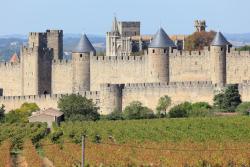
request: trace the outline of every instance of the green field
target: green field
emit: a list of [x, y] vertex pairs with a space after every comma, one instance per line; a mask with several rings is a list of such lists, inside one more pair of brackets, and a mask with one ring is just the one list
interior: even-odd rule
[[74, 139], [80, 141], [81, 133], [86, 133], [87, 137], [91, 139], [94, 139], [96, 135], [100, 136], [102, 140], [107, 141], [110, 135], [117, 140], [115, 141], [124, 143], [134, 141], [138, 142], [149, 141], [162, 142], [169, 141], [173, 142], [188, 141], [198, 142], [211, 141], [223, 142], [224, 141], [250, 141], [250, 117], [244, 116], [238, 116], [234, 117], [217, 117], [195, 118], [173, 119], [140, 120], [118, 121], [109, 121], [87, 122], [67, 122], [62, 124], [61, 127], [64, 133], [64, 137]]

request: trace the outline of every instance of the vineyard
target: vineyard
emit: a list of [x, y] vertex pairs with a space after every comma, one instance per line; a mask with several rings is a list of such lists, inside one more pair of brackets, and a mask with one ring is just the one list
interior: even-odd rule
[[200, 118], [178, 119], [137, 120], [133, 121], [108, 121], [86, 122], [65, 122], [59, 127], [55, 127], [53, 131], [48, 132], [45, 124], [34, 123], [32, 124], [0, 124], [0, 167], [9, 167], [17, 163], [15, 157], [21, 155], [27, 166], [37, 167], [40, 166], [71, 167], [69, 166], [78, 167], [81, 163], [81, 139], [82, 135], [86, 135], [86, 145], [85, 149], [86, 157], [86, 165], [95, 166], [188, 166], [246, 166], [250, 166], [250, 117], [237, 116], [235, 117], [218, 117]]

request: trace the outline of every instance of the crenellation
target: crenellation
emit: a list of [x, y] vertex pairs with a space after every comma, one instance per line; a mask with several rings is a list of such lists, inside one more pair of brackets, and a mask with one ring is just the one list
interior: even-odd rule
[[104, 62], [108, 63], [109, 62], [113, 62], [117, 61], [127, 63], [135, 61], [139, 61], [139, 62], [143, 61], [145, 56], [126, 56], [122, 55], [124, 56], [95, 56], [91, 57], [91, 60], [97, 62]]
[[[72, 59], [68, 60], [62, 59], [63, 30], [48, 30], [44, 33], [29, 33], [29, 45], [21, 48], [20, 62], [13, 63], [5, 62], [0, 62], [1, 75], [5, 77], [0, 77], [0, 103], [6, 106], [7, 111], [17, 108], [24, 102], [34, 102], [38, 104], [40, 108], [57, 107], [57, 103], [60, 98], [65, 95], [75, 94], [84, 96], [92, 100], [99, 108], [100, 114], [108, 114], [116, 110], [122, 110], [133, 101], [140, 101], [146, 106], [154, 110], [160, 97], [167, 95], [171, 97], [173, 105], [186, 101], [193, 102], [197, 102], [204, 101], [212, 104], [215, 92], [228, 84], [238, 84], [243, 101], [250, 101], [250, 51], [238, 51], [225, 45], [214, 43], [210, 46], [198, 51], [186, 51], [174, 49], [174, 43], [161, 28], [154, 38], [136, 36], [132, 37], [130, 35], [134, 33], [140, 33], [138, 23], [118, 23], [113, 25], [113, 31], [107, 34], [107, 45], [112, 47], [106, 56], [96, 56], [96, 52], [86, 35], [82, 36], [78, 45], [72, 52]], [[145, 49], [140, 48], [142, 55], [134, 56], [126, 53], [131, 52], [130, 43], [133, 39], [142, 44], [144, 39], [152, 41]], [[118, 40], [120, 32], [125, 34], [121, 41]], [[119, 48], [119, 42], [123, 42], [124, 48]], [[163, 40], [159, 40], [159, 34]]]
[[170, 56], [173, 57], [177, 57], [181, 56], [190, 57], [205, 56], [209, 56], [210, 55], [210, 51], [208, 50], [193, 51], [189, 51], [177, 50], [175, 48], [173, 53], [170, 53]]
[[72, 60], [64, 59], [56, 59], [58, 60], [54, 59], [52, 63], [52, 65], [68, 65], [72, 63]]

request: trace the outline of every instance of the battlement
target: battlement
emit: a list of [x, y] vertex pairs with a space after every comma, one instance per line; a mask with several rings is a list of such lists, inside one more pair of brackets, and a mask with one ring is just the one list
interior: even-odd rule
[[139, 89], [156, 88], [163, 88], [178, 87], [183, 88], [198, 87], [196, 88], [205, 87], [214, 87], [214, 86], [211, 81], [190, 81], [188, 82], [178, 82], [162, 83], [131, 83], [125, 84], [125, 89], [129, 90], [134, 89]]
[[72, 62], [72, 60], [60, 59], [56, 59], [58, 60], [54, 59], [52, 63], [52, 65], [70, 65]]
[[124, 88], [125, 84], [116, 84], [104, 83], [100, 85], [102, 91], [103, 90], [110, 91], [114, 91], [119, 90]]
[[250, 57], [250, 51], [243, 51], [231, 50], [230, 53], [227, 53], [228, 58], [229, 57], [236, 57], [234, 56], [242, 57], [242, 56], [246, 57]]
[[[44, 95], [35, 95], [19, 96], [0, 96], [0, 101], [9, 100], [19, 101], [17, 100], [23, 101], [28, 100], [26, 101], [35, 100], [54, 99], [59, 99], [64, 96], [67, 95], [71, 95], [69, 94], [48, 94]], [[100, 92], [98, 91], [84, 91], [86, 92], [78, 93], [78, 95], [81, 95], [87, 98], [98, 97], [100, 96]]]
[[47, 35], [59, 35], [59, 36], [63, 35], [63, 30], [46, 30]]
[[38, 37], [39, 36], [43, 36], [47, 34], [43, 32], [29, 32], [29, 36]]
[[110, 62], [114, 61], [125, 62], [140, 61], [143, 61], [145, 56], [144, 55], [142, 56], [91, 56], [91, 60], [98, 62]]
[[16, 63], [10, 62], [0, 62], [0, 68], [9, 68], [13, 69], [16, 68], [20, 68], [20, 62]]
[[174, 49], [172, 53], [170, 51], [170, 56], [175, 57], [184, 56], [188, 57], [187, 56], [191, 57], [200, 56], [208, 56], [210, 55], [210, 51], [209, 48], [205, 48], [204, 50], [196, 51], [185, 51]]

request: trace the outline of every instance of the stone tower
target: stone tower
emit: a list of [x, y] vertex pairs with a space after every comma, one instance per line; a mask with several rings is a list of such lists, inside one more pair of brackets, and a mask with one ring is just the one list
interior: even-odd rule
[[51, 71], [52, 67], [53, 49], [47, 48], [46, 41], [46, 34], [42, 33], [30, 33], [29, 36], [28, 46], [22, 47], [21, 52], [21, 65], [22, 73], [21, 71], [22, 79], [22, 95], [34, 95], [51, 93]]
[[101, 102], [100, 110], [101, 114], [102, 114], [106, 115], [111, 113], [116, 110], [121, 111], [122, 111], [122, 91], [124, 88], [124, 84], [102, 84], [100, 85], [101, 89]]
[[229, 47], [231, 45], [222, 34], [221, 32], [217, 32], [217, 33], [213, 41], [212, 42], [210, 47], [211, 51], [211, 73], [211, 77], [212, 83], [218, 85], [220, 88], [220, 86], [224, 86], [227, 83], [226, 78], [227, 74], [226, 69], [226, 57], [227, 51]]
[[148, 63], [148, 82], [169, 82], [169, 53], [175, 45], [173, 42], [162, 28], [160, 28], [154, 37], [148, 48], [148, 53], [147, 57]]
[[116, 17], [114, 17], [113, 24], [112, 23], [112, 28], [111, 32], [107, 32], [106, 35], [106, 56], [117, 56], [117, 44], [118, 40], [120, 37], [119, 29], [118, 26], [118, 22]]
[[63, 31], [61, 30], [48, 30], [46, 31], [47, 41], [47, 47], [49, 48], [53, 48], [53, 59], [57, 60], [60, 59], [60, 60], [63, 59]]
[[29, 33], [28, 42], [28, 46], [29, 48], [38, 47], [47, 47], [47, 37], [45, 33], [35, 32], [31, 32]]
[[78, 44], [72, 53], [73, 69], [73, 92], [76, 93], [90, 90], [90, 56], [95, 56], [96, 51], [85, 34], [83, 35], [82, 35]]
[[206, 26], [207, 28], [206, 21], [204, 20], [195, 20], [194, 26], [196, 30], [196, 32], [201, 32], [206, 31]]

